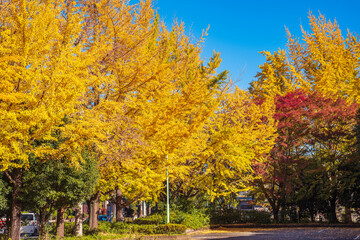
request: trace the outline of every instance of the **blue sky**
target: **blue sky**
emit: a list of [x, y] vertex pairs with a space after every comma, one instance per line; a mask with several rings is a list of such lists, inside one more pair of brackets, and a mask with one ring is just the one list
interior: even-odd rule
[[308, 15], [309, 11], [316, 15], [320, 12], [329, 20], [336, 19], [344, 34], [348, 28], [351, 32], [360, 34], [360, 0], [322, 1], [313, 0], [295, 1], [274, 1], [214, 0], [153, 0], [153, 4], [162, 19], [170, 26], [174, 18], [184, 22], [186, 27], [186, 32], [196, 38], [200, 37], [202, 30], [210, 26], [203, 49], [202, 57], [208, 59], [214, 50], [221, 53], [223, 61], [219, 70], [229, 69], [232, 78], [240, 88], [247, 89], [254, 76], [259, 70], [259, 65], [263, 64], [265, 59], [259, 52], [265, 50], [272, 52], [285, 47], [286, 39], [285, 26], [290, 30], [292, 34], [301, 37], [300, 24], [308, 30]]

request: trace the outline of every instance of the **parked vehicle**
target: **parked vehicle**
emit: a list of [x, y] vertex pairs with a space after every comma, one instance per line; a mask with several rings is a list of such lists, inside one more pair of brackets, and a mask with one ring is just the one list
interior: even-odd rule
[[107, 220], [107, 215], [99, 215], [98, 217], [98, 221], [107, 221], [108, 219]]
[[6, 219], [6, 217], [2, 217], [0, 220], [0, 234], [3, 234], [7, 232]]
[[21, 216], [21, 235], [27, 235], [25, 234], [32, 235], [38, 235], [39, 231], [38, 232], [38, 227], [37, 223], [36, 214], [34, 213], [22, 213]]

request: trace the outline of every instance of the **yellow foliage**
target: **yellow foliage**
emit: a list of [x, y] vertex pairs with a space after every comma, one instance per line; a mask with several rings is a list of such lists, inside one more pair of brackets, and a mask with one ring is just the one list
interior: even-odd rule
[[346, 99], [360, 101], [359, 72], [360, 43], [357, 37], [350, 33], [344, 37], [336, 21], [332, 22], [326, 20], [322, 14], [318, 18], [311, 14], [309, 14], [311, 32], [306, 32], [304, 29], [301, 43], [297, 38], [293, 37], [287, 29], [288, 37], [287, 51], [280, 50], [274, 54], [264, 53], [266, 57], [266, 62], [261, 67], [261, 71], [257, 76], [257, 80], [251, 83], [250, 91], [259, 96], [269, 96], [284, 95], [288, 92], [298, 88], [302, 88], [306, 90], [317, 91], [328, 97], [338, 96]]
[[263, 160], [264, 155], [270, 151], [274, 143], [276, 126], [272, 116], [274, 112], [274, 104], [269, 100], [262, 102], [252, 96], [247, 92], [236, 88], [234, 92], [228, 93], [222, 101], [222, 103], [215, 115], [208, 119], [201, 133], [195, 136], [190, 143], [198, 148], [197, 151], [192, 151], [192, 157], [190, 154], [183, 168], [186, 170], [185, 174], [179, 173], [175, 173], [174, 181], [181, 185], [184, 192], [188, 188], [196, 188], [206, 192], [214, 199], [221, 196], [225, 196], [247, 189], [247, 182], [250, 180], [252, 171], [252, 164]]
[[[217, 53], [206, 66], [200, 56], [201, 49], [200, 42], [193, 44], [184, 33], [184, 25], [175, 23], [169, 31], [155, 14], [150, 1], [141, 1], [139, 5], [129, 5], [127, 1], [104, 1], [88, 5], [84, 5], [82, 9], [85, 13], [85, 34], [90, 40], [84, 40], [87, 50], [87, 56], [94, 59], [89, 70], [89, 79], [86, 93], [81, 100], [83, 104], [78, 112], [72, 115], [71, 120], [73, 124], [62, 128], [62, 135], [68, 139], [63, 152], [67, 150], [71, 157], [79, 149], [89, 145], [97, 153], [101, 178], [99, 189], [104, 193], [119, 187], [125, 196], [146, 198], [150, 196], [155, 197], [162, 189], [166, 166], [173, 172], [182, 159], [170, 157], [180, 149], [189, 148], [187, 141], [202, 128], [205, 121], [214, 111], [221, 101], [214, 97], [222, 91], [214, 80], [216, 76], [215, 70], [221, 61]], [[170, 156], [168, 162], [164, 161], [166, 154]]]
[[1, 26], [0, 35], [0, 73], [1, 77], [0, 86], [0, 148], [1, 170], [3, 171], [9, 168], [27, 166], [28, 162], [28, 154], [33, 153], [42, 156], [53, 151], [46, 147], [34, 148], [34, 141], [42, 139], [52, 139], [51, 134], [55, 127], [60, 125], [64, 116], [73, 114], [85, 89], [87, 78], [87, 67], [89, 62], [84, 56], [81, 45], [74, 44], [82, 29], [81, 17], [76, 13], [77, 9], [74, 2], [59, 4], [54, 1], [29, 1], [24, 0], [13, 2], [2, 1], [0, 19]]
[[[84, 149], [92, 151], [97, 158], [101, 179], [97, 188], [105, 194], [119, 187], [126, 198], [155, 198], [162, 190], [167, 168], [172, 179], [186, 180], [192, 175], [193, 180], [188, 186], [197, 183], [214, 197], [242, 190], [251, 169], [251, 161], [259, 161], [272, 143], [273, 137], [272, 103], [267, 100], [262, 104], [256, 104], [252, 96], [238, 89], [233, 93], [226, 93], [229, 87], [223, 83], [226, 74], [217, 76], [216, 70], [222, 60], [217, 52], [207, 63], [200, 58], [202, 38], [193, 44], [184, 32], [184, 24], [175, 22], [170, 31], [154, 12], [150, 1], [143, 1], [133, 6], [127, 1], [104, 0], [84, 1], [38, 1], [23, 0], [12, 2], [2, 1], [0, 20], [0, 140], [1, 170], [28, 166], [28, 154], [32, 153], [45, 160], [52, 157], [63, 157], [76, 166]], [[41, 145], [40, 141], [57, 141], [53, 132], [60, 132], [62, 142], [57, 148]], [[283, 54], [274, 58], [268, 55], [275, 67], [284, 63]], [[276, 80], [277, 73], [272, 72], [273, 65], [263, 68], [272, 79], [269, 84]], [[292, 88], [292, 83], [284, 80], [284, 88]]]

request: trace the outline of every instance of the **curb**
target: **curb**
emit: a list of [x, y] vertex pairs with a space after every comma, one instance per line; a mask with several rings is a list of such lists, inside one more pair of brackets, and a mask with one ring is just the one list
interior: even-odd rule
[[360, 228], [360, 224], [219, 224], [217, 225], [211, 225], [209, 229], [227, 228], [297, 228], [295, 227], [304, 228], [330, 228]]

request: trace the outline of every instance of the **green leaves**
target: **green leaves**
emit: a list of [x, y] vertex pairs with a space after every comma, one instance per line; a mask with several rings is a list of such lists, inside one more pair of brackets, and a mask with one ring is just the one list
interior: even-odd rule
[[97, 163], [95, 158], [88, 152], [83, 152], [83, 161], [78, 169], [71, 166], [63, 159], [53, 159], [46, 161], [41, 161], [41, 159], [30, 158], [30, 166], [28, 170], [24, 172], [23, 181], [23, 200], [27, 205], [25, 208], [35, 211], [39, 211], [43, 206], [47, 205], [48, 208], [56, 209], [60, 207], [66, 207], [71, 206], [80, 201], [85, 201], [93, 192], [97, 183], [98, 176]]

